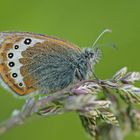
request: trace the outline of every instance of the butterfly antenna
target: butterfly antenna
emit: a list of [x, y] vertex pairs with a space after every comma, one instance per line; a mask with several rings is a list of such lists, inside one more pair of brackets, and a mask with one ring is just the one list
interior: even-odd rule
[[[103, 30], [94, 42], [91, 48], [95, 48], [96, 45], [100, 38], [106, 33], [111, 33], [113, 31], [109, 29], [104, 29], [106, 30]], [[95, 73], [95, 71], [92, 71], [94, 77], [99, 83], [100, 81], [100, 80]]]
[[94, 42], [92, 46], [92, 48], [94, 48], [99, 39], [106, 33], [111, 33], [113, 31], [109, 29], [106, 29], [101, 32], [101, 33]]

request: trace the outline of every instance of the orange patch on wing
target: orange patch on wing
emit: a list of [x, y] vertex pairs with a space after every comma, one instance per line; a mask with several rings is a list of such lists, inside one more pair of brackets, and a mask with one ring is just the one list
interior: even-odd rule
[[13, 46], [13, 44], [11, 43], [6, 43], [8, 44], [3, 44], [0, 49], [0, 58], [1, 62], [0, 65], [0, 72], [2, 77], [4, 81], [9, 87], [10, 89], [16, 93], [21, 96], [26, 95], [37, 90], [36, 88], [29, 88], [19, 87], [18, 84], [17, 85], [12, 77], [11, 79], [11, 75], [9, 67], [8, 67], [6, 62], [7, 60], [7, 54], [8, 50], [12, 48]]
[[4, 66], [0, 64], [0, 70], [2, 77], [4, 81], [10, 88], [12, 90], [19, 95], [22, 95], [20, 96], [25, 95], [26, 95], [37, 90], [36, 88], [22, 88], [21, 86], [21, 88], [16, 84], [15, 84], [13, 79], [11, 78], [10, 77], [10, 73], [6, 75], [5, 72]]

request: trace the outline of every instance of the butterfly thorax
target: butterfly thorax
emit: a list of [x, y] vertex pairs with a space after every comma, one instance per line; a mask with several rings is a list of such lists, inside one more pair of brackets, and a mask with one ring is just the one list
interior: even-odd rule
[[81, 54], [78, 60], [78, 64], [77, 77], [79, 76], [79, 79], [84, 80], [90, 78], [90, 77], [92, 73], [93, 70], [94, 72], [94, 66], [99, 60], [101, 56], [101, 51], [98, 49], [93, 50], [93, 49], [88, 48], [84, 50]]

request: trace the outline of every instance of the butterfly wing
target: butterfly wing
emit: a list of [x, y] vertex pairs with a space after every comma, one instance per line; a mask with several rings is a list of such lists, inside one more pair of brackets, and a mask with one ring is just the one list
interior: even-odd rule
[[19, 95], [27, 95], [30, 93], [41, 92], [46, 93], [51, 91], [55, 91], [63, 88], [69, 85], [73, 81], [74, 77], [74, 73], [77, 63], [77, 59], [81, 52], [79, 48], [73, 44], [63, 40], [48, 36], [41, 35], [29, 33], [0, 33], [0, 72], [3, 85], [8, 86], [13, 91]]

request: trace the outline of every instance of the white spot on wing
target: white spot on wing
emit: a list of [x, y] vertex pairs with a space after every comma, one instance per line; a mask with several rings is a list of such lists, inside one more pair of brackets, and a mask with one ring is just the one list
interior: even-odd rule
[[[12, 70], [9, 72], [13, 73], [17, 73], [18, 75], [15, 79], [14, 77], [15, 83], [20, 84], [18, 83], [22, 83], [24, 85], [21, 87], [25, 87], [25, 85], [23, 81], [23, 77], [20, 72], [20, 67], [21, 69], [22, 65], [19, 61], [20, 58], [24, 58], [22, 56], [22, 52], [26, 50], [27, 48], [32, 47], [37, 43], [42, 43], [44, 40], [32, 38], [33, 37], [27, 37], [23, 39], [19, 42], [14, 44], [13, 48], [8, 51], [8, 53], [12, 53], [14, 54], [13, 58], [8, 58], [8, 63], [10, 62], [14, 62], [15, 64], [15, 66], [10, 68]], [[28, 45], [24, 44], [24, 42], [26, 38], [30, 38], [32, 40], [30, 44]], [[19, 45], [19, 48], [17, 49], [14, 48], [15, 45]]]

